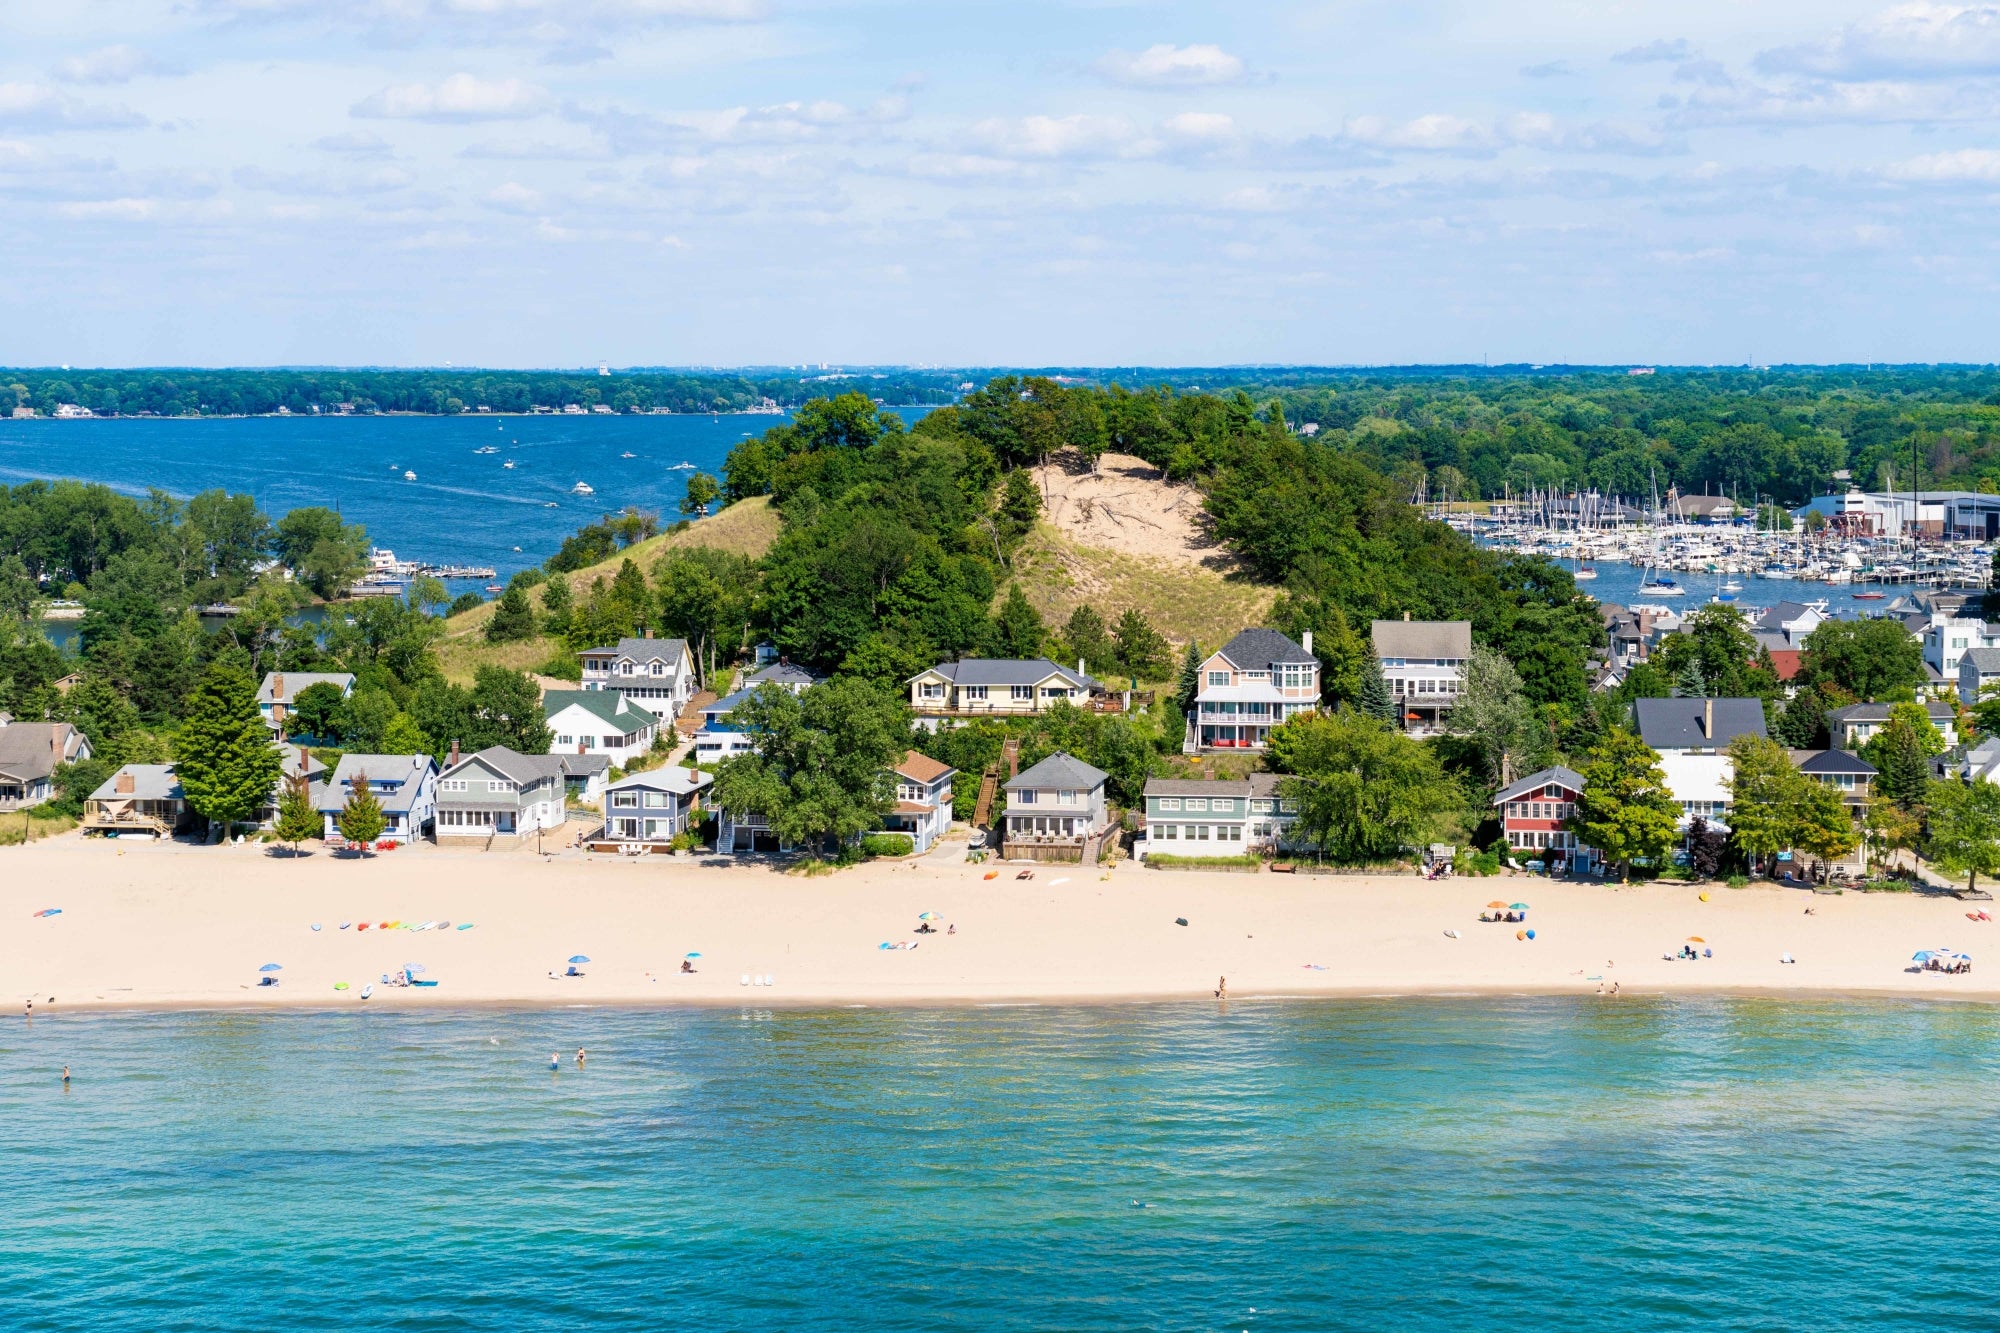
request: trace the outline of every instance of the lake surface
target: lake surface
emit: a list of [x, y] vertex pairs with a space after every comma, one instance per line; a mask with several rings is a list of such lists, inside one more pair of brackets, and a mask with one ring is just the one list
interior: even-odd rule
[[103, 1015], [10, 1019], [1, 1041], [0, 1324], [12, 1330], [384, 1329], [1228, 1330], [1817, 1329], [1986, 1326], [2000, 1302], [2000, 1274], [1983, 1248], [2000, 1169], [1990, 1105], [2000, 1066], [2000, 1010], [1982, 1006], [1707, 999], [1597, 1001], [1504, 999], [1066, 1008]]
[[[371, 541], [405, 558], [433, 563], [492, 566], [502, 580], [549, 557], [567, 535], [601, 516], [635, 505], [675, 522], [688, 478], [697, 469], [719, 477], [725, 455], [739, 440], [791, 419], [787, 416], [414, 416], [0, 421], [0, 482], [67, 477], [101, 483], [139, 497], [155, 486], [182, 498], [216, 487], [253, 495], [274, 521], [292, 508], [320, 505], [366, 526]], [[893, 409], [910, 422], [931, 409]], [[589, 484], [594, 495], [572, 494], [577, 482]]]

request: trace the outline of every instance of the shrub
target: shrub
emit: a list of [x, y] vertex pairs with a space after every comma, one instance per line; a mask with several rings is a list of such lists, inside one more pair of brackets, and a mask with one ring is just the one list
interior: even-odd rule
[[863, 836], [860, 849], [868, 856], [908, 856], [914, 851], [913, 839], [907, 834], [876, 833]]
[[1741, 874], [1731, 874], [1726, 881], [1727, 887], [1734, 889], [1746, 888], [1749, 883], [1748, 877]]
[[484, 598], [477, 592], [469, 591], [459, 595], [449, 606], [447, 614], [451, 616], [457, 616], [484, 604]]
[[1145, 859], [1147, 865], [1165, 868], [1254, 868], [1262, 865], [1262, 859], [1253, 854], [1210, 856], [1189, 856], [1161, 853], [1149, 853]]

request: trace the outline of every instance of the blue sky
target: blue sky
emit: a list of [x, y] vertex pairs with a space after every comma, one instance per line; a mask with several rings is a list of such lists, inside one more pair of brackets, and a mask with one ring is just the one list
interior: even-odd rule
[[0, 223], [12, 317], [0, 322], [0, 362], [15, 364], [730, 364], [814, 361], [985, 364], [1496, 361], [1679, 362], [1993, 360], [2000, 159], [2000, 4], [1675, 0], [1381, 0], [1203, 3], [903, 0], [72, 0], [0, 6]]

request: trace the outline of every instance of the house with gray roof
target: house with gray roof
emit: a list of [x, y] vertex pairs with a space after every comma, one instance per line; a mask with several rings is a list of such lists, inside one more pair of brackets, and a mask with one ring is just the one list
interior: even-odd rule
[[1078, 861], [1095, 852], [1096, 845], [1109, 827], [1105, 796], [1108, 774], [1064, 752], [1056, 752], [1004, 783], [1006, 802], [1003, 829], [1003, 854], [1008, 858], [1053, 861]]
[[[520, 839], [564, 824], [571, 762], [591, 761], [608, 766], [603, 756], [526, 755], [499, 745], [448, 762], [438, 779], [434, 837], [441, 845]], [[598, 768], [599, 790], [603, 770]]]
[[671, 850], [672, 841], [697, 829], [701, 816], [701, 794], [713, 783], [713, 776], [698, 769], [671, 766], [630, 774], [608, 785], [602, 796], [603, 828], [585, 839], [586, 850], [615, 852], [626, 855], [640, 855]]
[[327, 781], [312, 786], [313, 807], [323, 816], [325, 841], [337, 844], [341, 839], [337, 821], [358, 784], [363, 782], [381, 806], [385, 820], [382, 841], [408, 842], [431, 832], [435, 819], [439, 768], [430, 755], [344, 754]]
[[1279, 794], [1280, 775], [1260, 772], [1241, 780], [1149, 779], [1143, 794], [1145, 808], [1143, 826], [1135, 845], [1135, 858], [1142, 860], [1153, 854], [1188, 856], [1230, 855], [1274, 851], [1289, 845], [1297, 814], [1295, 802]]
[[269, 672], [262, 678], [257, 695], [257, 705], [266, 725], [281, 733], [287, 730], [287, 721], [297, 696], [315, 685], [326, 684], [338, 688], [344, 697], [351, 697], [355, 679], [353, 673], [295, 672]]
[[548, 690], [543, 695], [544, 716], [553, 736], [552, 750], [561, 754], [601, 754], [622, 765], [629, 759], [651, 749], [662, 720], [648, 708], [615, 690]]
[[1595, 850], [1580, 843], [1568, 827], [1586, 787], [1584, 778], [1574, 770], [1559, 764], [1524, 777], [1497, 790], [1491, 800], [1502, 825], [1503, 837], [1512, 849], [1541, 853], [1545, 863], [1558, 863], [1574, 873], [1589, 873], [1601, 859]]
[[86, 835], [167, 837], [187, 826], [191, 817], [173, 764], [125, 764], [86, 798], [82, 827]]
[[1755, 698], [1674, 697], [1670, 698], [1640, 698], [1634, 705], [1641, 737], [1645, 744], [1663, 756], [1674, 754], [1720, 754], [1738, 735], [1768, 736], [1762, 702]]
[[0, 724], [0, 812], [27, 809], [43, 803], [54, 795], [52, 777], [61, 764], [90, 758], [93, 751], [86, 736], [68, 722], [43, 723], [8, 720]]
[[621, 638], [616, 645], [583, 650], [580, 654], [582, 690], [588, 691], [614, 691], [629, 697], [662, 719], [673, 719], [686, 707], [696, 692], [696, 668], [685, 639]]
[[1270, 730], [1292, 717], [1318, 708], [1320, 692], [1319, 663], [1311, 648], [1311, 631], [1306, 632], [1301, 643], [1270, 629], [1244, 629], [1200, 665], [1196, 704], [1187, 720], [1183, 751], [1264, 750]]
[[[1879, 702], [1857, 704], [1829, 711], [1827, 717], [1830, 733], [1839, 748], [1850, 750], [1860, 749], [1887, 725], [1893, 705]], [[1950, 703], [1930, 701], [1923, 704], [1928, 720], [1942, 735], [1946, 748], [1957, 747], [1960, 739], [1956, 729], [1957, 713]]]
[[1958, 695], [1962, 703], [1969, 708], [1980, 702], [1983, 691], [2000, 683], [2000, 648], [1981, 648], [1968, 649], [1960, 660], [1957, 682]]
[[765, 666], [742, 680], [738, 690], [743, 691], [753, 690], [762, 684], [774, 684], [795, 694], [801, 694], [807, 689], [819, 683], [820, 679], [809, 672], [789, 662], [777, 661]]
[[1085, 673], [1081, 661], [1074, 672], [1045, 658], [1037, 659], [970, 659], [941, 663], [909, 679], [911, 709], [921, 715], [1022, 715], [1039, 713], [1062, 701], [1082, 708], [1100, 685]]
[[1464, 669], [1472, 647], [1470, 621], [1413, 621], [1406, 619], [1371, 621], [1371, 640], [1403, 728], [1415, 735], [1433, 734], [1443, 730], [1445, 716], [1456, 703], [1463, 687]]

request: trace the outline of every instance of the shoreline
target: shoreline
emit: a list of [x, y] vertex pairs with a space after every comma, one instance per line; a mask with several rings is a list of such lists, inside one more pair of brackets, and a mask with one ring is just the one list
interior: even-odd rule
[[[961, 842], [909, 861], [876, 862], [808, 879], [765, 863], [534, 856], [532, 848], [481, 852], [414, 846], [360, 860], [269, 854], [270, 847], [88, 841], [72, 832], [0, 851], [0, 1001], [57, 1013], [80, 1010], [548, 1009], [573, 1007], [900, 1008], [1024, 1005], [1059, 1007], [1214, 1002], [1216, 978], [1228, 976], [1231, 1002], [1585, 996], [1616, 982], [1623, 998], [1693, 995], [2000, 1001], [2000, 989], [1981, 972], [1957, 977], [1908, 971], [1915, 950], [1953, 947], [1984, 960], [1984, 923], [1953, 898], [1906, 894], [1819, 896], [1788, 888], [1573, 883], [1521, 876], [1424, 881], [1412, 876], [1305, 877], [1042, 865], [1024, 882], [1017, 866], [967, 866]], [[1479, 924], [1488, 900], [1529, 902], [1525, 925]], [[436, 990], [381, 985], [407, 963], [422, 963]], [[1697, 963], [1664, 959], [1692, 938], [1714, 955]], [[453, 923], [437, 930], [378, 929], [396, 921]], [[916, 932], [921, 912], [937, 913], [938, 934]], [[257, 986], [264, 964], [278, 963], [277, 987]], [[582, 977], [549, 977], [582, 957]], [[744, 975], [774, 977], [771, 986], [743, 986]], [[677, 972], [691, 952], [698, 972]]]

